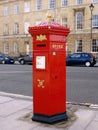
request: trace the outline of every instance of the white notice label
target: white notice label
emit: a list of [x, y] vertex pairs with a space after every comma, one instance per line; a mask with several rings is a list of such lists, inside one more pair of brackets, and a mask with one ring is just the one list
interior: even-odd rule
[[36, 69], [45, 69], [45, 56], [36, 56]]

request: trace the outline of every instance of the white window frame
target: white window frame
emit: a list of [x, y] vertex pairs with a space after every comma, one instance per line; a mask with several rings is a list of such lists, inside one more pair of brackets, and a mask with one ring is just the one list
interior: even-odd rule
[[24, 25], [24, 32], [25, 34], [29, 34], [28, 29], [28, 28], [30, 25], [30, 23], [29, 22], [25, 22]]
[[36, 10], [41, 10], [41, 4], [42, 0], [36, 0]]
[[67, 17], [62, 17], [61, 21], [61, 25], [67, 27]]
[[30, 12], [30, 2], [28, 1], [29, 2], [25, 2], [24, 5], [24, 11], [25, 13]]
[[30, 45], [28, 41], [26, 43], [26, 53], [27, 55], [30, 54]]
[[98, 3], [98, 0], [92, 0], [92, 3]]
[[68, 0], [61, 0], [61, 7], [67, 7], [68, 5]]
[[4, 43], [4, 54], [8, 54], [9, 52], [9, 47], [8, 43]]
[[98, 15], [93, 15], [92, 20], [92, 28], [98, 28]]
[[4, 8], [4, 16], [8, 16], [9, 12], [9, 8], [10, 7], [6, 6]]
[[83, 0], [76, 0], [76, 5], [81, 5], [83, 2]]
[[[76, 30], [80, 30], [83, 29], [83, 13], [81, 12], [77, 12], [76, 15]], [[79, 25], [80, 23], [80, 27]]]
[[37, 20], [39, 21], [36, 21], [35, 25], [39, 25], [41, 22], [41, 20]]
[[18, 43], [16, 41], [14, 44], [14, 54], [16, 54], [17, 56], [18, 52]]
[[4, 35], [8, 35], [9, 33], [9, 29], [8, 24], [4, 24]]
[[19, 12], [19, 4], [17, 2], [14, 6], [14, 14], [18, 14]]
[[49, 9], [54, 9], [55, 7], [55, 0], [49, 0]]
[[83, 47], [82, 49], [83, 45], [83, 41], [81, 40], [76, 40], [76, 52], [82, 52], [82, 51]]
[[98, 39], [93, 39], [92, 42], [92, 52], [97, 53], [98, 53]]
[[19, 34], [19, 25], [20, 24], [16, 23], [14, 25], [14, 34]]

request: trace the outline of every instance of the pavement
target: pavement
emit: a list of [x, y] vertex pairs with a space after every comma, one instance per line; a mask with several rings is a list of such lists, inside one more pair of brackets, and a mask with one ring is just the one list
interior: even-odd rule
[[95, 65], [97, 68], [98, 64], [98, 60], [97, 63]]
[[0, 92], [0, 130], [98, 130], [98, 105], [96, 104], [84, 103], [86, 104], [80, 103], [80, 104], [69, 102], [65, 103], [67, 104], [67, 110], [68, 120], [64, 121], [55, 124], [49, 125], [51, 124], [42, 123], [34, 121], [31, 120], [31, 119], [33, 115], [33, 102], [32, 97], [25, 96], [21, 95], [12, 94], [8, 93]]

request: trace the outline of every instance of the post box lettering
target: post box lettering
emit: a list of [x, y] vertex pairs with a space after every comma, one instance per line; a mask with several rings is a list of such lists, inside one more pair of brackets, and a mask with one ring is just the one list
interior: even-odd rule
[[64, 45], [60, 44], [52, 44], [52, 49], [64, 49]]

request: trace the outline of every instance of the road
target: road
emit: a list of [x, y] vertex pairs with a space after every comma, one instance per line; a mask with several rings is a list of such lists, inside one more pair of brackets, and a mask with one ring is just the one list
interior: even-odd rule
[[[97, 103], [98, 105], [98, 67], [67, 67], [67, 101], [74, 102], [85, 103], [83, 102], [93, 103]], [[30, 65], [0, 65], [0, 91], [11, 93], [19, 94], [23, 95], [32, 96], [32, 66]]]
[[1, 65], [0, 63], [0, 91], [2, 91], [12, 93], [24, 95], [28, 95], [31, 96], [32, 94], [32, 66], [30, 65]]
[[89, 68], [85, 67], [67, 67], [67, 101], [70, 101], [85, 103], [83, 102], [88, 103], [86, 102], [91, 103], [97, 103], [98, 105], [98, 67], [87, 67]]

